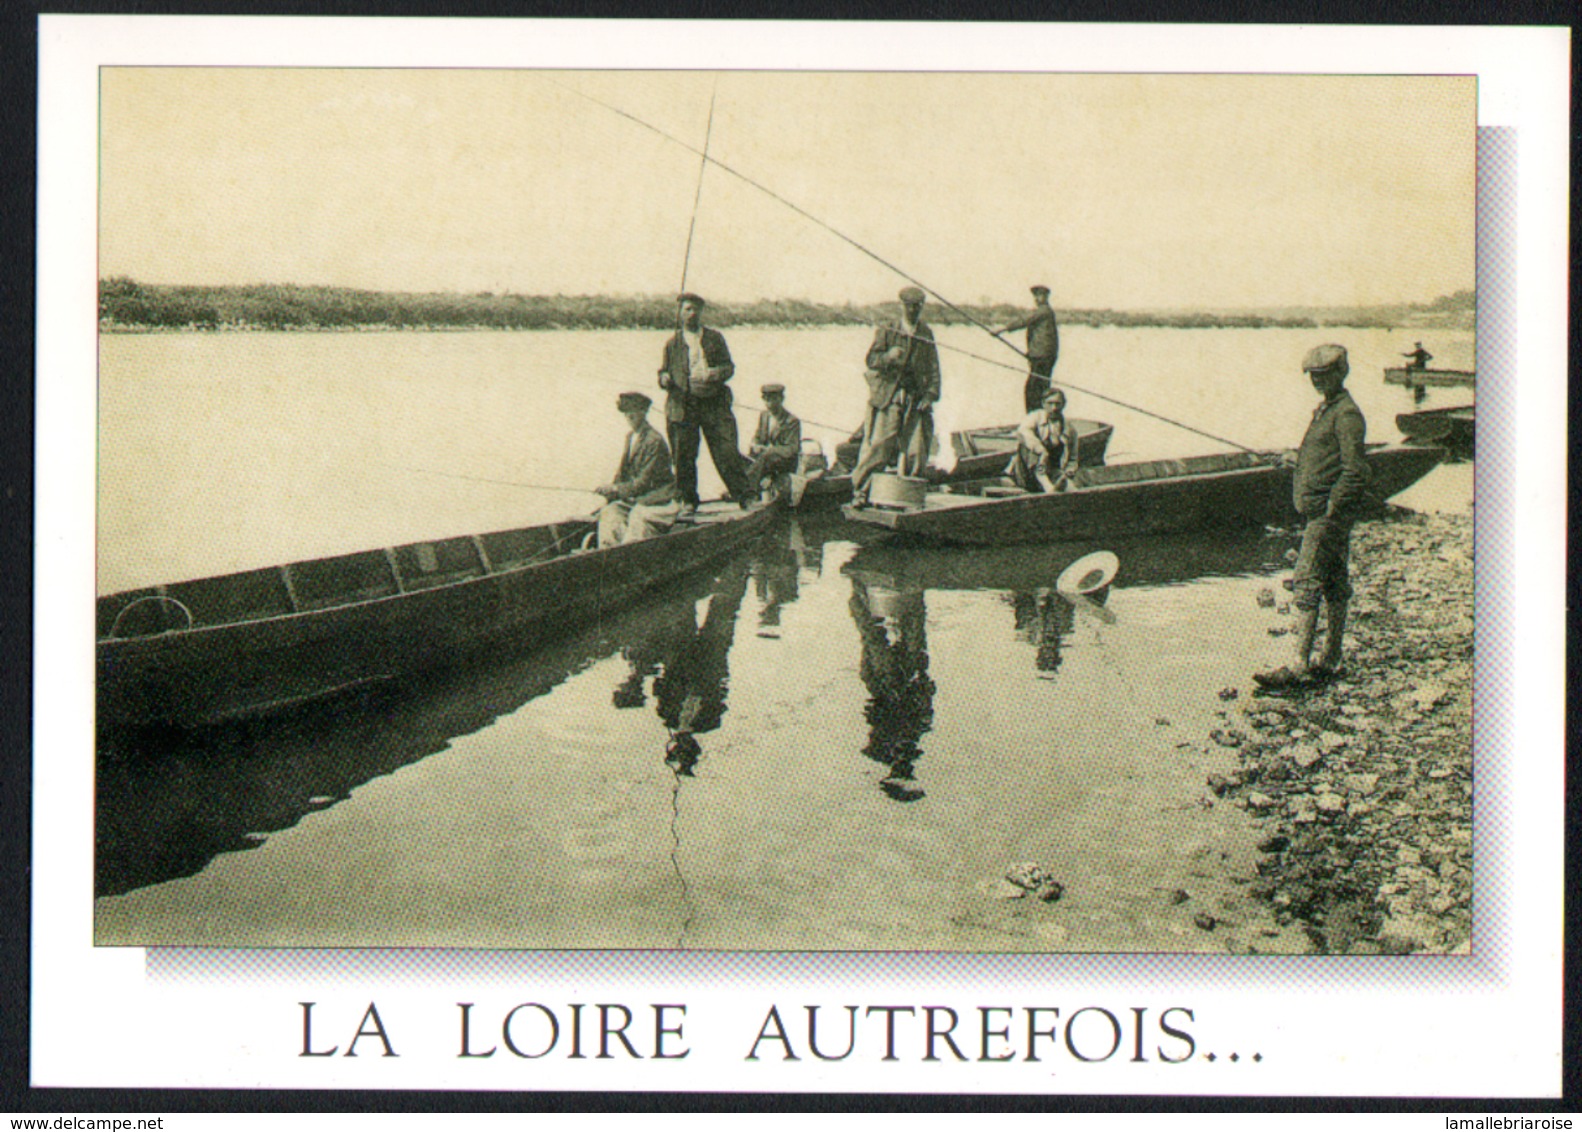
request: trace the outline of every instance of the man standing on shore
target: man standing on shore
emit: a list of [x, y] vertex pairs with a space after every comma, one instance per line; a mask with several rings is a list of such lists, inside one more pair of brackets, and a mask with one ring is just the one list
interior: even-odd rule
[[[1297, 612], [1295, 665], [1255, 675], [1254, 679], [1263, 688], [1282, 689], [1304, 687], [1339, 674], [1342, 658], [1342, 642], [1351, 592], [1348, 564], [1350, 531], [1357, 511], [1365, 497], [1369, 476], [1364, 451], [1366, 426], [1363, 415], [1343, 384], [1350, 369], [1345, 348], [1338, 345], [1322, 345], [1309, 352], [1302, 365], [1322, 398], [1296, 454], [1292, 496], [1297, 511], [1307, 519], [1291, 585]], [[1316, 666], [1311, 659], [1321, 603], [1328, 611], [1323, 656]]]
[[752, 495], [738, 443], [738, 433], [729, 383], [735, 369], [723, 334], [700, 323], [704, 300], [693, 292], [679, 295], [679, 328], [665, 344], [658, 376], [660, 387], [667, 390], [666, 412], [670, 444], [674, 459], [678, 490], [684, 509], [695, 509], [699, 503], [696, 466], [701, 434], [730, 497], [746, 506]]
[[855, 505], [866, 505], [872, 473], [890, 465], [900, 455], [902, 475], [918, 476], [927, 463], [933, 438], [932, 408], [941, 394], [940, 364], [932, 330], [921, 318], [925, 295], [919, 287], [909, 286], [901, 290], [902, 317], [878, 329], [866, 357], [869, 400], [860, 453], [852, 474]]
[[1024, 388], [1024, 410], [1029, 413], [1039, 409], [1051, 385], [1052, 375], [1059, 354], [1059, 337], [1056, 316], [1049, 304], [1050, 289], [1041, 283], [1030, 288], [1035, 301], [1034, 310], [1027, 316], [1012, 322], [995, 332], [997, 337], [1021, 328], [1026, 330], [1026, 355], [1029, 367], [1029, 372]]

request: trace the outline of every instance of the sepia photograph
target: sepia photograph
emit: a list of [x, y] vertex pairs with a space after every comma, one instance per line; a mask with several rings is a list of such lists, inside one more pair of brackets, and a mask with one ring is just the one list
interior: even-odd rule
[[1394, 953], [1466, 949], [1472, 903], [1473, 484], [1476, 352], [1476, 83], [1469, 77], [610, 72], [110, 67], [101, 72], [95, 942], [108, 945]]
[[[1528, 30], [946, 25], [598, 21], [56, 17], [41, 24], [39, 481], [32, 1072], [35, 1085], [504, 1090], [1249, 1095], [1540, 1095], [1557, 1086], [1564, 665], [1554, 613], [1564, 558], [1564, 122], [1566, 36]], [[83, 1052], [73, 1036], [89, 1006], [118, 1060]]]

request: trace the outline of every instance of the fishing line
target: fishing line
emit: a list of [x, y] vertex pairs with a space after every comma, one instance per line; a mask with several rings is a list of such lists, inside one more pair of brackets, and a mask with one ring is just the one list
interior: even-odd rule
[[[700, 153], [704, 165], [711, 164], [779, 202], [863, 253], [909, 282], [921, 288], [967, 322], [981, 329], [1025, 360], [1029, 355], [935, 290], [883, 257], [771, 189], [714, 157], [664, 130], [620, 108], [566, 84], [550, 79], [551, 83], [606, 109], [694, 153]], [[1058, 384], [1243, 451], [1255, 453], [1259, 450], [1104, 394], [1098, 393], [1061, 380]], [[946, 346], [951, 351], [1011, 370], [1011, 365], [960, 348]], [[818, 425], [834, 431], [834, 426]], [[713, 104], [711, 99], [711, 124]]]
[[784, 205], [816, 225], [865, 254], [897, 275], [920, 288], [968, 322], [980, 328], [1025, 359], [1026, 354], [941, 294], [885, 258], [773, 190], [716, 158], [660, 128], [613, 105], [566, 84], [550, 79], [551, 83], [606, 109], [694, 153], [701, 153], [704, 164], [711, 164]]

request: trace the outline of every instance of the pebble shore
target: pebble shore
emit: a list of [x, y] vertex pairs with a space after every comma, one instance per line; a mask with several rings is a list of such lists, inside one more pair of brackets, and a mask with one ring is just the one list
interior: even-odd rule
[[[1302, 929], [1317, 952], [1357, 954], [1447, 953], [1468, 950], [1472, 907], [1472, 832], [1473, 544], [1471, 515], [1396, 513], [1354, 528], [1351, 563], [1353, 595], [1343, 674], [1326, 685], [1282, 697], [1229, 688], [1210, 742], [1239, 753], [1239, 769], [1209, 777], [1208, 786], [1221, 800], [1245, 808], [1263, 827], [1257, 876], [1249, 894], [1268, 905], [1277, 923]], [[1282, 590], [1259, 600], [1277, 636], [1289, 625], [1289, 595]]]

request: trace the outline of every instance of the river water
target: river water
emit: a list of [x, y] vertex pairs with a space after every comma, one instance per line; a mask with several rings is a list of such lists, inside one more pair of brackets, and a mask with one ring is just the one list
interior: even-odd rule
[[[895, 550], [834, 519], [785, 524], [751, 552], [534, 653], [250, 725], [176, 736], [104, 736], [97, 775], [96, 941], [108, 944], [1104, 951], [1301, 950], [1305, 941], [1275, 927], [1243, 893], [1257, 863], [1250, 822], [1205, 793], [1205, 776], [1233, 766], [1230, 754], [1202, 741], [1223, 705], [1215, 693], [1284, 658], [1283, 618], [1257, 604], [1292, 541], [1269, 534], [1111, 545], [1123, 565], [1103, 610], [1073, 609], [1050, 590], [1059, 571], [1089, 546], [995, 551]], [[101, 347], [99, 592], [419, 539], [510, 527], [587, 511], [597, 500], [567, 491], [609, 479], [624, 435], [613, 394], [652, 386], [661, 336], [636, 332], [107, 335]], [[1250, 446], [1294, 445], [1315, 400], [1299, 359], [1316, 341], [1340, 340], [1353, 351], [1352, 387], [1376, 439], [1395, 438], [1393, 416], [1414, 406], [1380, 371], [1413, 344], [1409, 331], [1073, 329], [1065, 331], [1059, 375], [1072, 389], [1071, 412], [1115, 423], [1111, 461], [1223, 450], [1226, 446], [1099, 398], [1101, 393]], [[827, 443], [861, 416], [864, 330], [732, 330], [740, 402], [756, 406], [759, 383], [785, 383], [790, 404]], [[1021, 403], [1019, 374], [947, 349], [940, 429], [1008, 421]], [[1471, 507], [1471, 465], [1444, 466], [1397, 501], [1426, 510]], [[1007, 899], [1000, 877], [1020, 862], [1038, 863], [1066, 886], [1059, 902]], [[672, 724], [689, 698], [700, 719], [696, 756], [666, 759]], [[1472, 369], [1472, 336], [1438, 331], [1426, 342], [1440, 365]], [[1012, 356], [977, 330], [947, 328], [941, 342], [987, 359]], [[1428, 406], [1471, 398], [1444, 390]]]

